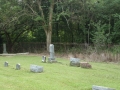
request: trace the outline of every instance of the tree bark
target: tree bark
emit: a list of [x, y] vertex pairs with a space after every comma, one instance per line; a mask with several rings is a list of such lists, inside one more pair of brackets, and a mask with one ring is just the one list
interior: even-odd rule
[[41, 11], [41, 16], [43, 19], [43, 23], [42, 23], [44, 31], [45, 31], [46, 35], [46, 47], [48, 52], [49, 50], [49, 45], [51, 44], [51, 40], [52, 38], [51, 39], [52, 35], [52, 24], [53, 14], [54, 4], [54, 0], [51, 0], [50, 3], [49, 12], [48, 19], [49, 17], [48, 22], [45, 20], [45, 16], [43, 10], [41, 6], [41, 1], [39, 0], [37, 0], [38, 5], [39, 9], [40, 13]]
[[49, 46], [51, 43], [52, 31], [50, 29], [46, 34], [46, 43], [47, 51], [49, 51]]
[[55, 0], [52, 0], [51, 3], [49, 11], [49, 16], [48, 29], [46, 30], [45, 28], [46, 36], [46, 41], [47, 51], [49, 51], [49, 45], [51, 44], [52, 38], [52, 25], [53, 15], [54, 1]]

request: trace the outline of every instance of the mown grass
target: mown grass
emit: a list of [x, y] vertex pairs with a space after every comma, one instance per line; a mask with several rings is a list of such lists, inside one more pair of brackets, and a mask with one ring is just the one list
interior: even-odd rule
[[[120, 90], [120, 64], [106, 63], [100, 63], [90, 62], [91, 66], [92, 64], [92, 69], [86, 69], [78, 67], [70, 67], [69, 64], [69, 60], [67, 59], [56, 58], [58, 59], [56, 60], [62, 63], [42, 63], [41, 60], [41, 56], [24, 56], [20, 55], [22, 56], [0, 56], [0, 90], [92, 90], [92, 85], [97, 85], [114, 88], [117, 90]], [[34, 73], [30, 72], [30, 65], [32, 64], [39, 65], [44, 67], [44, 72], [42, 73]], [[15, 65], [18, 63], [22, 64], [21, 65], [21, 70], [15, 70]], [[4, 62], [7, 61], [9, 62], [9, 67], [4, 67]]]

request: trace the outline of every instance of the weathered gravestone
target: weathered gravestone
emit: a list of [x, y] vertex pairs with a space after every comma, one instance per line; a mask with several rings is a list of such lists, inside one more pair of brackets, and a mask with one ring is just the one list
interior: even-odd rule
[[19, 64], [20, 63], [16, 64], [16, 70], [20, 70], [21, 69], [21, 65]]
[[80, 67], [80, 59], [78, 58], [70, 58], [70, 66], [75, 66]]
[[6, 48], [6, 44], [4, 42], [3, 47], [3, 54], [7, 54]]
[[30, 67], [30, 71], [35, 73], [39, 73], [43, 72], [43, 67], [41, 66], [35, 65], [31, 65]]
[[8, 67], [8, 62], [6, 62], [8, 61], [4, 62], [4, 67]]
[[54, 50], [54, 45], [52, 44], [51, 43], [49, 47], [50, 57], [48, 58], [48, 62], [52, 62], [50, 63], [54, 62], [58, 62], [55, 60], [55, 56], [54, 53], [55, 55]]
[[116, 90], [111, 88], [106, 87], [93, 85], [92, 88], [92, 90]]
[[87, 62], [80, 62], [80, 67], [83, 68], [87, 68], [88, 69], [93, 67]]
[[42, 56], [42, 62], [45, 63], [46, 63], [46, 56]]

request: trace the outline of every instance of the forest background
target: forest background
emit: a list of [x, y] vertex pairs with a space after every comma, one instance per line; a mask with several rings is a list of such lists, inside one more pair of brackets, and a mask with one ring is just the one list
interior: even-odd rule
[[[68, 53], [66, 52], [79, 53], [85, 53], [89, 54], [94, 53], [109, 52], [115, 54], [119, 54], [120, 52], [120, 9], [119, 11], [120, 5], [120, 0], [0, 0], [0, 53], [2, 53], [3, 43], [6, 43], [7, 47], [7, 51], [10, 53], [23, 52], [29, 52], [33, 53], [37, 52], [38, 53], [42, 51], [48, 51], [49, 49], [49, 44], [54, 43], [56, 52], [63, 52]], [[119, 55], [114, 57], [118, 57], [119, 59]], [[110, 53], [109, 56], [111, 55]]]

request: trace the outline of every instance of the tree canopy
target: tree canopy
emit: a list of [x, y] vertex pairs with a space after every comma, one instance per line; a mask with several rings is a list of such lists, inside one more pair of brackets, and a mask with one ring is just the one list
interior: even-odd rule
[[4, 43], [4, 42], [9, 44], [9, 51], [12, 51], [12, 48], [16, 42], [46, 42], [46, 48], [48, 51], [49, 44], [53, 42], [72, 43], [85, 43], [89, 44], [92, 43], [96, 45], [100, 45], [104, 43], [104, 45], [111, 44], [119, 44], [120, 42], [120, 9], [119, 11], [120, 5], [120, 0], [69, 0], [0, 0], [0, 44]]

